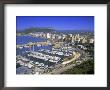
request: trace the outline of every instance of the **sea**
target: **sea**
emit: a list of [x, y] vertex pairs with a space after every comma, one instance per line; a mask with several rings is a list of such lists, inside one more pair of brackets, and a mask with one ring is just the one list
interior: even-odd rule
[[[23, 48], [16, 48], [16, 55], [20, 55], [29, 59], [35, 62], [44, 63], [44, 64], [50, 66], [55, 64], [52, 62], [46, 61], [39, 59], [37, 59], [33, 57], [28, 57], [27, 54], [30, 53], [25, 51], [30, 51], [30, 48], [26, 47], [21, 47]], [[38, 37], [26, 36], [16, 36], [16, 45], [20, 45], [25, 44], [31, 42], [38, 42], [47, 41], [47, 39]], [[52, 50], [52, 46], [51, 45], [47, 45], [45, 46], [34, 46], [34, 51], [38, 51], [42, 49], [45, 49]], [[18, 69], [17, 69], [17, 73], [20, 72], [22, 72], [21, 68], [20, 70]], [[33, 47], [31, 47], [31, 50], [33, 50]]]
[[[16, 45], [19, 45], [26, 44], [30, 42], [39, 42], [48, 41], [46, 40], [48, 39], [39, 37], [27, 36], [16, 36]], [[21, 47], [23, 48], [16, 48], [16, 55], [21, 55], [27, 51], [30, 51], [30, 48], [26, 47]], [[41, 49], [46, 49], [51, 50], [52, 48], [52, 46], [50, 45], [46, 46], [34, 46], [34, 51], [37, 51]], [[31, 47], [31, 50], [33, 50], [33, 47]]]
[[47, 39], [39, 37], [35, 37], [27, 35], [25, 36], [16, 36], [16, 43], [17, 45], [26, 44], [30, 42], [40, 42], [47, 41]]

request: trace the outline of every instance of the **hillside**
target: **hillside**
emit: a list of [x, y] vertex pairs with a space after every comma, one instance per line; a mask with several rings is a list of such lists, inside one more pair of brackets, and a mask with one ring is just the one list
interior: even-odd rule
[[16, 34], [17, 33], [20, 33], [25, 34], [37, 32], [50, 32], [55, 31], [55, 30], [48, 28], [27, 28], [29, 29], [21, 30], [17, 30]]

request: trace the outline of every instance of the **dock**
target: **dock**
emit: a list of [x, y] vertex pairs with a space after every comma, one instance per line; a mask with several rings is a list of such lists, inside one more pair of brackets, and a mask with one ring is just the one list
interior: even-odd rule
[[28, 47], [37, 46], [46, 46], [51, 44], [48, 42], [36, 42], [32, 43], [34, 42], [28, 42], [30, 43], [20, 45], [16, 45], [16, 48], [24, 47]]

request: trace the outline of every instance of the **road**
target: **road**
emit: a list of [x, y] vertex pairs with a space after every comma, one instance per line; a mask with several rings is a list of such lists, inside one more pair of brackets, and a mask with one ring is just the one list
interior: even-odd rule
[[76, 64], [70, 64], [72, 65], [65, 66], [55, 69], [51, 72], [49, 73], [52, 74], [59, 74], [67, 70], [73, 68], [71, 67], [76, 66]]
[[[76, 62], [75, 64], [71, 64], [65, 65], [62, 64], [62, 65], [54, 69], [50, 72], [47, 74], [59, 74], [67, 70], [72, 68], [72, 67], [77, 65]], [[77, 55], [76, 53], [76, 55], [73, 59], [69, 60], [71, 62], [80, 58], [81, 54]]]
[[[63, 72], [76, 66], [77, 64], [76, 62], [75, 64], [63, 65], [60, 66], [54, 69], [50, 72], [47, 74], [59, 74]], [[78, 52], [79, 52], [79, 56], [76, 56], [72, 59], [67, 62], [72, 62], [72, 61], [80, 59], [82, 55], [83, 57], [83, 55], [86, 56], [84, 54], [86, 53], [82, 51], [84, 50], [81, 50], [77, 47], [75, 47]], [[82, 59], [80, 64], [83, 62]]]

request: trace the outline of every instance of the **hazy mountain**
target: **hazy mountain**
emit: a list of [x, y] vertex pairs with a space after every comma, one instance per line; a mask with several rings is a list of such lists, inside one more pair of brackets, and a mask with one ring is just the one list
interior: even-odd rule
[[28, 29], [21, 30], [17, 30], [17, 33], [25, 33], [25, 34], [37, 32], [49, 32], [56, 31], [50, 28], [26, 28]]

